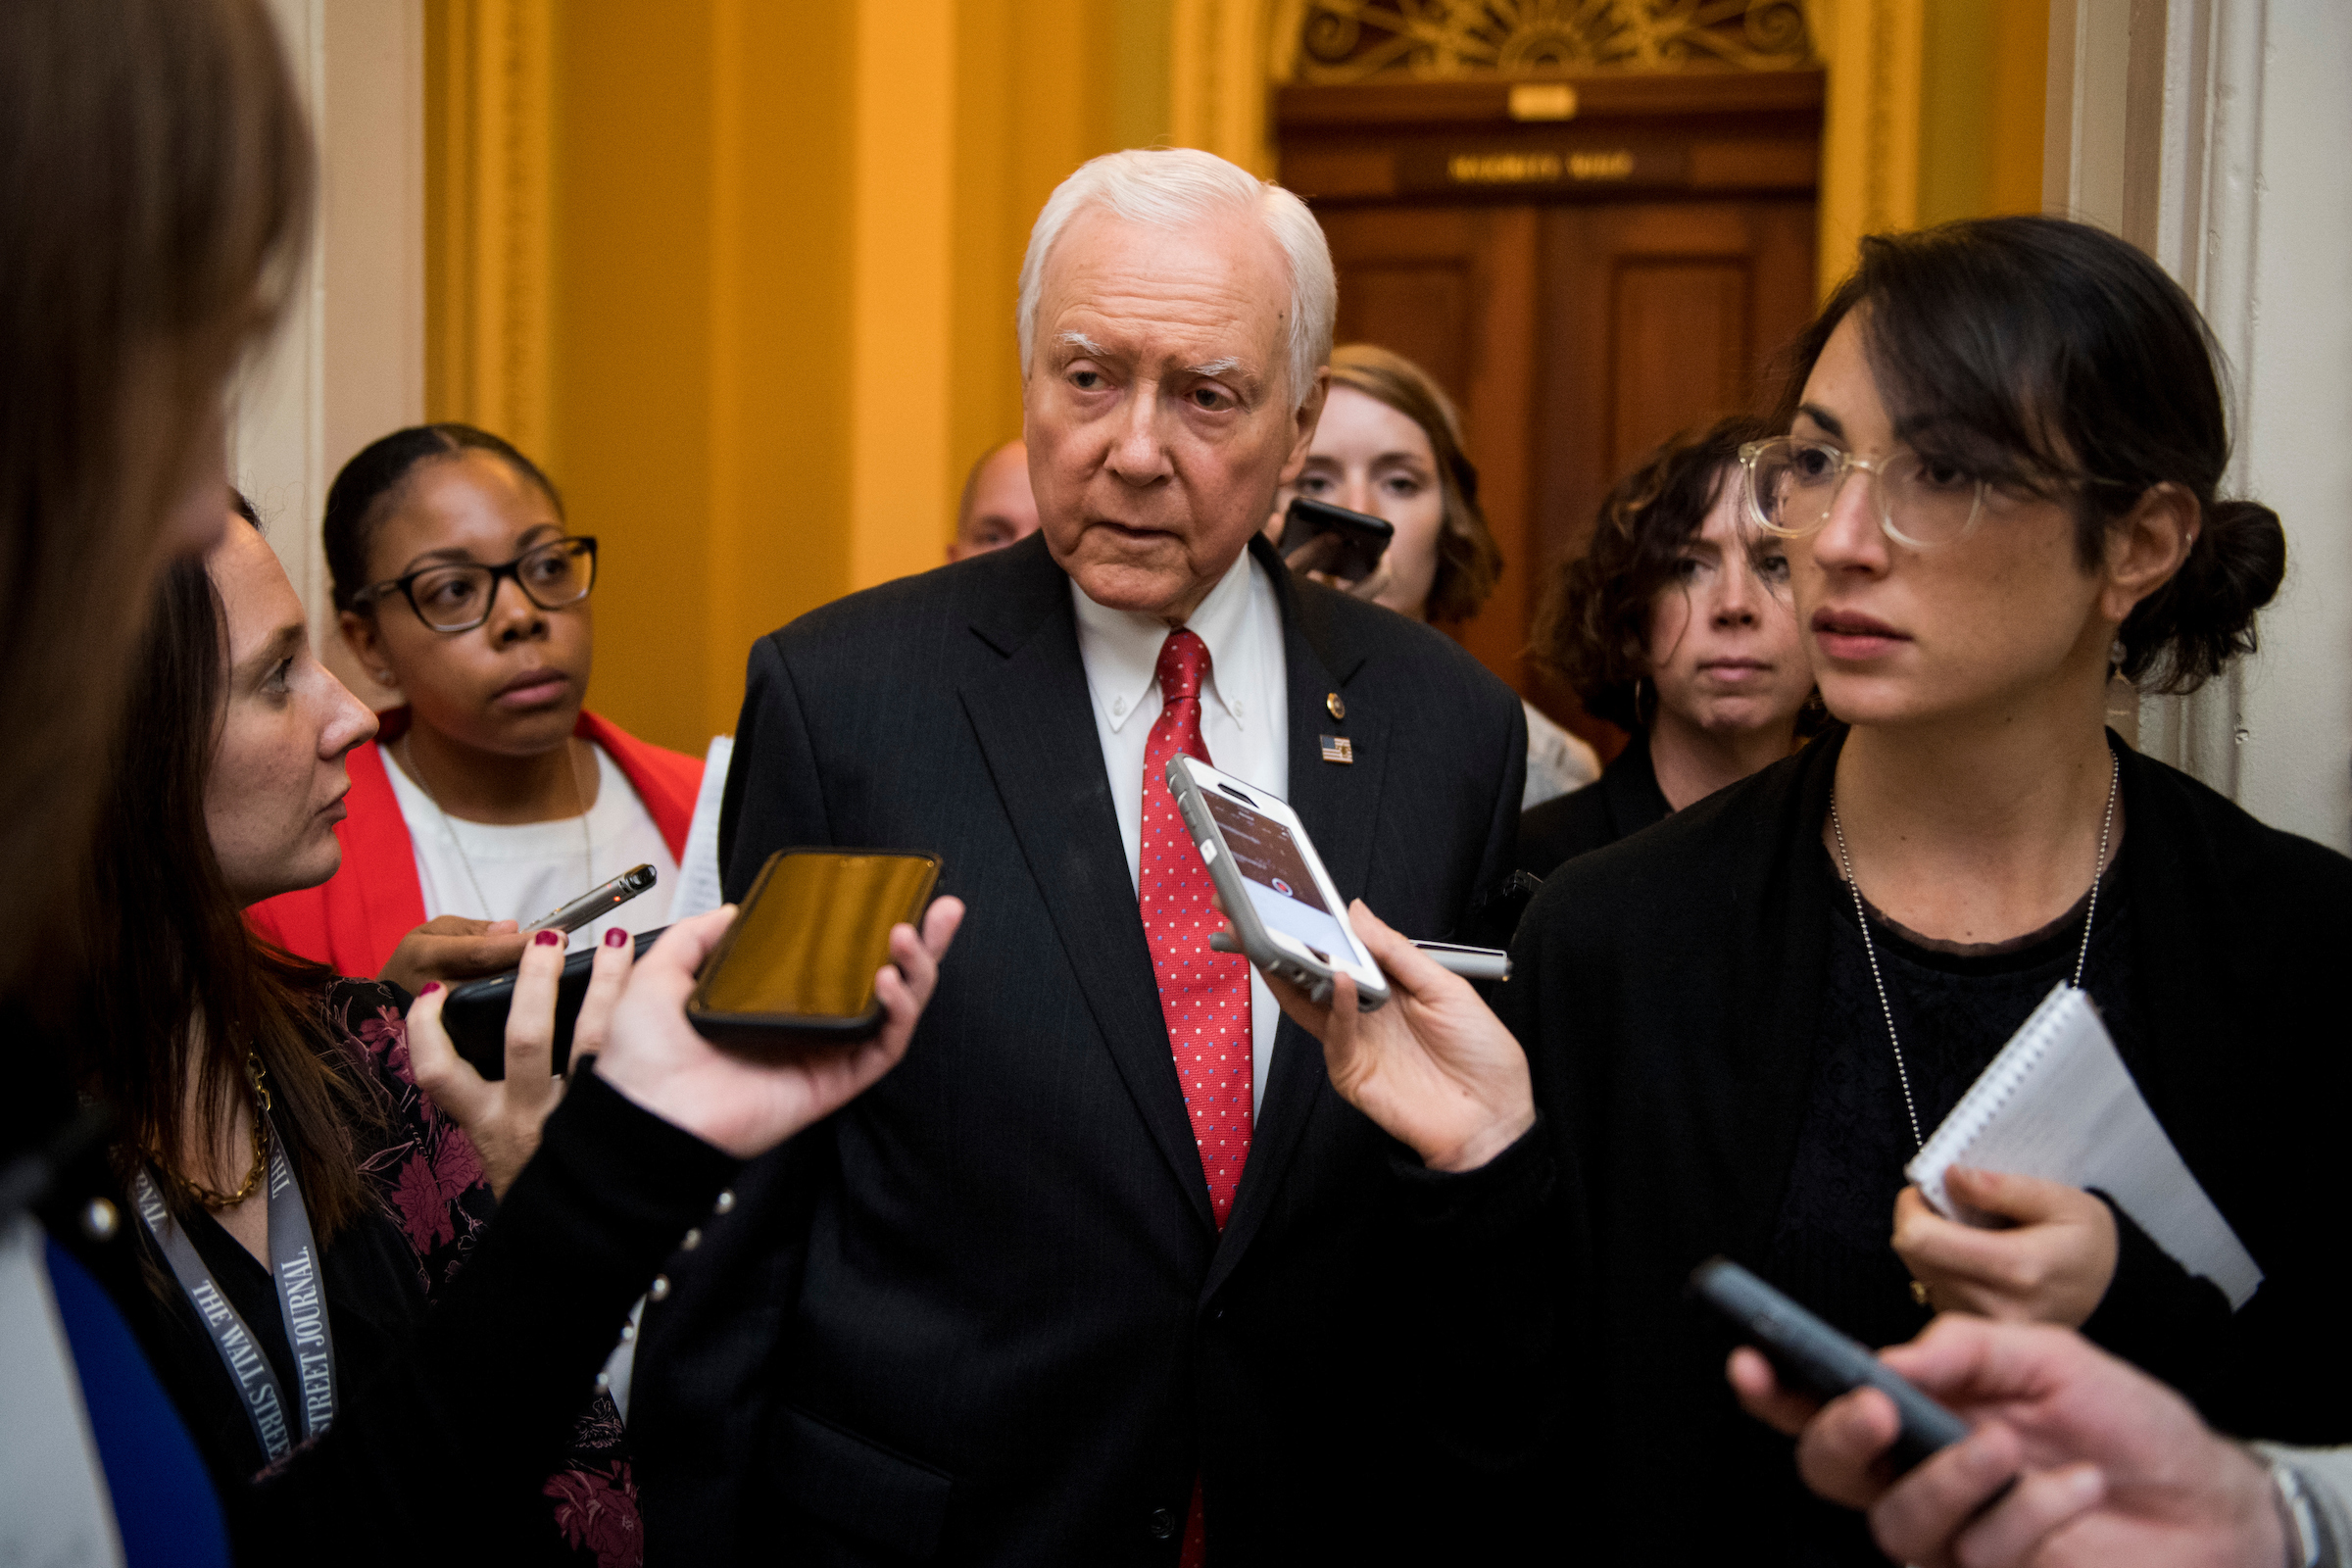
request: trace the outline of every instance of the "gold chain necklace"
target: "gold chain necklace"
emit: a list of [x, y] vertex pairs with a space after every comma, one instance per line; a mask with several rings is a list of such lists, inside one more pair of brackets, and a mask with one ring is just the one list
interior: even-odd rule
[[235, 1193], [224, 1194], [164, 1166], [159, 1157], [152, 1161], [173, 1185], [211, 1210], [222, 1210], [240, 1205], [253, 1193], [268, 1167], [268, 1114], [272, 1102], [265, 1084], [265, 1069], [256, 1053], [248, 1052], [245, 1066], [254, 1102], [253, 1125], [253, 1164]]

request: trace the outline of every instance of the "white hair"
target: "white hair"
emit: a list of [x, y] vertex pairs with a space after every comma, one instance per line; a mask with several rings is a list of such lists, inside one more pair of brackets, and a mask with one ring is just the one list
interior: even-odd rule
[[1287, 259], [1290, 276], [1287, 381], [1295, 407], [1304, 402], [1332, 349], [1338, 286], [1327, 243], [1318, 222], [1297, 195], [1210, 153], [1192, 149], [1131, 149], [1098, 157], [1083, 165], [1052, 193], [1034, 224], [1019, 279], [1016, 330], [1024, 377], [1031, 367], [1045, 268], [1056, 240], [1075, 218], [1101, 208], [1127, 221], [1170, 229], [1188, 228], [1224, 214], [1249, 213], [1258, 217]]

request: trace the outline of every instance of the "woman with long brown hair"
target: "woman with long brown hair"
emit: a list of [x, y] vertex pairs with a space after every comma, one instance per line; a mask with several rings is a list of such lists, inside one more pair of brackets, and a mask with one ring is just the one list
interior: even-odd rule
[[[526, 1496], [633, 1299], [740, 1164], [858, 1093], [903, 1054], [960, 908], [941, 900], [921, 936], [902, 926], [877, 988], [890, 1021], [872, 1044], [768, 1066], [716, 1053], [685, 1024], [682, 1003], [727, 913], [683, 923], [645, 956], [616, 1005], [603, 1056], [567, 1091], [453, 1290], [402, 1353], [318, 1422], [304, 1390], [305, 1438], [258, 1483], [199, 1456], [179, 1416], [205, 1404], [172, 1370], [164, 1289], [142, 1265], [129, 1197], [92, 1147], [76, 1098], [75, 1008], [98, 988], [145, 985], [144, 964], [102, 975], [86, 970], [61, 885], [88, 860], [127, 677], [161, 569], [217, 542], [225, 522], [221, 411], [231, 370], [279, 314], [308, 225], [312, 159], [294, 89], [259, 0], [18, 0], [0, 9], [0, 837], [14, 881], [0, 923], [0, 1002], [12, 1093], [0, 1098], [0, 1316], [11, 1329], [12, 1399], [1, 1511], [32, 1557], [112, 1555], [132, 1563], [224, 1561], [223, 1516], [244, 1559], [405, 1563], [484, 1555], [471, 1524]], [[206, 1036], [226, 1059], [183, 1078], [228, 1092], [118, 1114], [118, 1137], [177, 1143], [174, 1175], [217, 1192], [303, 1141], [306, 1160], [338, 1093], [328, 1084], [275, 1135], [275, 1111], [239, 1091], [243, 1040]], [[556, 949], [533, 948], [544, 1009], [516, 1004], [517, 1028], [528, 1032], [551, 1004]], [[322, 1215], [335, 1209], [337, 1181], [313, 1173]], [[414, 1022], [437, 1040], [437, 1000], [425, 999]], [[246, 1021], [267, 1032], [273, 1004], [264, 999]]]
[[[471, 1118], [477, 1096], [438, 1105], [419, 1092], [402, 1017], [409, 999], [388, 984], [345, 977], [259, 943], [241, 916], [255, 904], [333, 873], [351, 751], [375, 731], [375, 719], [312, 655], [301, 602], [242, 500], [243, 517], [206, 557], [167, 567], [134, 679], [80, 910], [80, 1003], [71, 1047], [77, 1087], [118, 1111], [112, 1165], [137, 1209], [143, 1257], [163, 1307], [159, 1348], [200, 1448], [220, 1470], [255, 1475], [332, 1419], [334, 1406], [391, 1367], [427, 1304], [445, 1295], [514, 1179], [561, 1081], [539, 1074], [543, 1100], [500, 1121]], [[544, 1489], [517, 1489], [493, 1535], [517, 1555], [552, 1556], [560, 1532], [587, 1562], [606, 1568], [636, 1561], [640, 1529], [620, 1408], [600, 1383]], [[306, 1229], [320, 1330], [312, 1353], [274, 1280]], [[625, 945], [609, 944], [574, 1037], [593, 1051], [628, 968]], [[220, 1302], [270, 1369], [239, 1369], [222, 1351]]]

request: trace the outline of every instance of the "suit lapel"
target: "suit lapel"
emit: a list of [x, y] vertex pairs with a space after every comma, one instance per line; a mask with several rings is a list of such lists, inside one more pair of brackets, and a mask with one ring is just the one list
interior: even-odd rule
[[1001, 799], [1091, 1011], [1141, 1114], [1203, 1227], [1214, 1227], [1205, 1181], [1178, 1079], [1125, 857], [1078, 648], [1067, 578], [1039, 542], [1032, 552], [1043, 571], [1025, 574], [1023, 601], [976, 619], [973, 630], [1003, 656], [1002, 663], [961, 684], [959, 694]]
[[[1356, 704], [1344, 721], [1330, 716], [1326, 700], [1335, 693], [1344, 697], [1366, 656], [1332, 625], [1313, 597], [1300, 593], [1280, 561], [1260, 540], [1250, 546], [1274, 582], [1283, 616], [1289, 737], [1289, 803], [1298, 812], [1344, 900], [1358, 896], [1366, 885], [1387, 755], [1385, 720]], [[1329, 1084], [1321, 1045], [1286, 1017], [1278, 1031], [1244, 1175], [1201, 1296], [1204, 1299], [1221, 1286], [1260, 1228], [1299, 1141]], [[1354, 743], [1355, 761], [1345, 765], [1322, 760], [1321, 734], [1347, 735]]]

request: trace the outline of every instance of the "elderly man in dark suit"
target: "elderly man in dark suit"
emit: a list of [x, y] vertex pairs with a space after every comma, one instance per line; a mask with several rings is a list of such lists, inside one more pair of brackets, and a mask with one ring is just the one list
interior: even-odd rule
[[[1488, 1060], [1323, 1052], [1242, 960], [1208, 951], [1207, 875], [1174, 813], [1159, 770], [1182, 750], [1291, 801], [1339, 884], [1416, 935], [1446, 935], [1508, 867], [1526, 743], [1517, 700], [1448, 640], [1418, 623], [1293, 577], [1255, 537], [1278, 484], [1301, 466], [1324, 397], [1336, 290], [1322, 233], [1298, 200], [1205, 153], [1158, 150], [1097, 159], [1055, 191], [1033, 231], [1018, 303], [1028, 458], [1043, 529], [1016, 546], [820, 609], [757, 644], [724, 804], [721, 860], [734, 895], [784, 846], [892, 846], [937, 851], [970, 914], [906, 1063], [857, 1103], [752, 1170], [658, 1289], [641, 1336], [634, 1415], [653, 1561], [1227, 1564], [1480, 1553], [1472, 1492], [1490, 1483], [1517, 1347], [1542, 1342], [1529, 1275], [1551, 1171], [1516, 1050]], [[1398, 1007], [1444, 1004], [1436, 970], [1380, 928]]]

